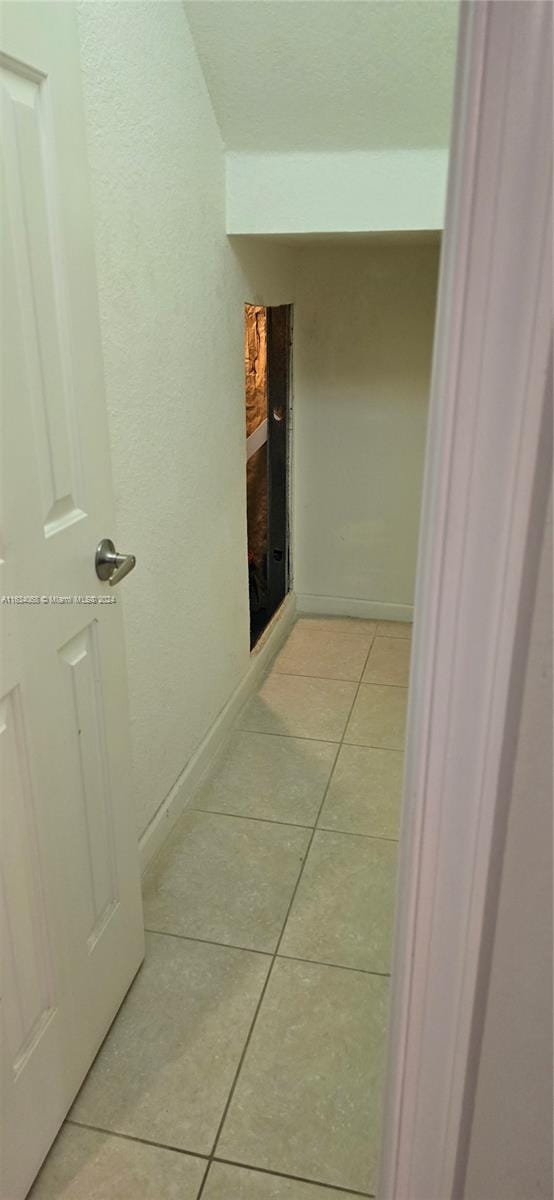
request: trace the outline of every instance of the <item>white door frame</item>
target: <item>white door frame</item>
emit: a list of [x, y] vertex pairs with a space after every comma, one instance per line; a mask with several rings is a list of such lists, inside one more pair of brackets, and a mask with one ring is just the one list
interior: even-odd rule
[[550, 3], [523, 0], [462, 2], [451, 163], [439, 295], [415, 612], [414, 646], [410, 692], [400, 877], [395, 944], [380, 1200], [448, 1200], [462, 1193], [465, 1140], [471, 1111], [471, 1090], [483, 1003], [481, 986], [488, 962], [488, 929], [501, 867], [501, 833], [510, 792], [510, 758], [517, 735], [518, 705], [513, 703], [521, 672], [517, 652], [525, 635], [527, 581], [538, 563], [537, 510], [550, 484], [552, 445], [547, 423], [551, 404], [548, 367], [551, 332], [552, 13]]

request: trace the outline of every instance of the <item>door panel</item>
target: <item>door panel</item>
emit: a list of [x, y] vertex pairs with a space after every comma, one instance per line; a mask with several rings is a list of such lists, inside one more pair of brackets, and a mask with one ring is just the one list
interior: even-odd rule
[[115, 868], [115, 856], [112, 802], [103, 715], [104, 709], [96, 622], [91, 622], [87, 627], [69, 641], [58, 653], [66, 667], [67, 685], [68, 746], [73, 776], [72, 792], [77, 801], [81, 818], [80, 856], [84, 870], [82, 877], [88, 910], [82, 933], [86, 935], [88, 947], [92, 949], [111, 916], [118, 902]]
[[6, 1040], [13, 1073], [17, 1077], [24, 1068], [27, 1059], [42, 1038], [56, 1011], [56, 992], [45, 907], [45, 898], [35, 812], [36, 801], [32, 791], [20, 692], [16, 686], [0, 703], [0, 752], [2, 760], [3, 804], [3, 856], [4, 862], [2, 898], [4, 910], [6, 963], [12, 983], [5, 993]]
[[[96, 579], [94, 551], [102, 537], [114, 536], [114, 512], [102, 363], [75, 7], [68, 3], [21, 3], [4, 5], [0, 63], [2, 103], [2, 275], [4, 303], [2, 307], [2, 523], [0, 595], [36, 597], [36, 604], [1, 603], [0, 703], [2, 911], [3, 919], [2, 1200], [23, 1199], [143, 957], [143, 941], [137, 833], [129, 788], [130, 758], [121, 593]], [[64, 603], [41, 603], [41, 597], [67, 597]], [[134, 574], [123, 586], [136, 586]]]
[[2, 126], [5, 154], [6, 218], [10, 224], [21, 305], [22, 327], [28, 354], [37, 466], [41, 490], [44, 529], [47, 536], [83, 515], [80, 503], [76, 446], [71, 427], [72, 403], [71, 365], [68, 352], [69, 340], [61, 262], [61, 249], [57, 232], [61, 216], [55, 190], [55, 165], [51, 115], [49, 111], [47, 78], [19, 61], [5, 59], [1, 72], [2, 94]]

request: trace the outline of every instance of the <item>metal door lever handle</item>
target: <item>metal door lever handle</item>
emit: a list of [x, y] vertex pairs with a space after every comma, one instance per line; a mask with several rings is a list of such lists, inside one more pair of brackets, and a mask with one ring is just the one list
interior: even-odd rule
[[128, 555], [117, 553], [114, 544], [110, 539], [106, 538], [99, 543], [95, 556], [95, 567], [98, 578], [104, 582], [109, 582], [110, 586], [114, 586], [122, 580], [136, 565], [136, 558], [133, 554]]

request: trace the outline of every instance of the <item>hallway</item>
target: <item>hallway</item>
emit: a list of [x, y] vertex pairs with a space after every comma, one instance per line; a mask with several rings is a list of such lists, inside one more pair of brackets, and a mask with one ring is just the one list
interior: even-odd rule
[[338, 618], [299, 618], [258, 691], [240, 715], [230, 743], [148, 870], [144, 886], [147, 957], [32, 1191], [32, 1200], [178, 1200], [326, 1200], [346, 1194], [371, 1195], [375, 1191], [402, 766], [411, 627], [407, 624]]

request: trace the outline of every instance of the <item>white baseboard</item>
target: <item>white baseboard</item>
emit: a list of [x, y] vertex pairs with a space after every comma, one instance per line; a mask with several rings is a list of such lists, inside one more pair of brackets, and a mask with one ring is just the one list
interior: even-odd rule
[[139, 845], [141, 868], [143, 872], [165, 840], [175, 823], [190, 801], [228, 738], [238, 713], [255, 690], [273, 658], [281, 647], [294, 621], [296, 606], [295, 593], [289, 593], [252, 652], [247, 672], [215, 720], [140, 838]]
[[346, 616], [377, 620], [413, 621], [413, 605], [404, 605], [364, 599], [308, 594], [296, 594], [297, 612], [316, 615], [339, 616]]

